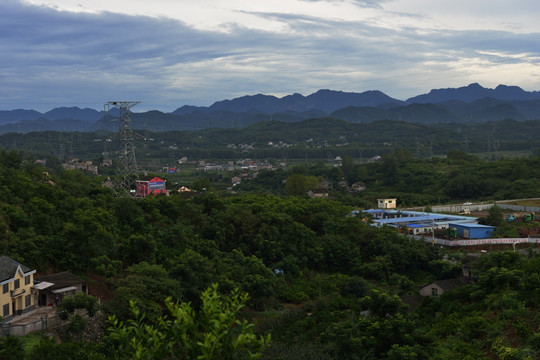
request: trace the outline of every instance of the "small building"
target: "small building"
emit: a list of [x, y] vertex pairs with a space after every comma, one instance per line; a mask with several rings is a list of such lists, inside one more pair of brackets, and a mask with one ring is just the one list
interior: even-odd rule
[[356, 182], [351, 185], [351, 190], [354, 191], [358, 192], [362, 191], [366, 189], [365, 183], [361, 182]]
[[310, 189], [307, 193], [307, 194], [311, 199], [316, 198], [328, 198], [329, 194], [327, 189]]
[[378, 199], [378, 208], [383, 209], [392, 209], [396, 208], [397, 204], [397, 199], [395, 198], [388, 198], [386, 199]]
[[338, 182], [338, 186], [341, 188], [347, 189], [349, 188], [347, 180], [343, 179]]
[[32, 286], [32, 289], [37, 296], [37, 304], [40, 306], [48, 306], [57, 305], [65, 298], [73, 295], [79, 292], [87, 293], [87, 286], [83, 280], [77, 276], [69, 272], [62, 272], [39, 277], [35, 279], [36, 284]]
[[7, 256], [0, 256], [0, 284], [1, 288], [0, 295], [0, 314], [3, 318], [5, 322], [11, 320], [16, 315], [20, 315], [34, 309], [34, 299], [31, 292], [31, 287], [33, 284], [33, 277], [36, 270], [30, 268]]
[[427, 233], [432, 234], [434, 228], [434, 224], [406, 224], [402, 226], [402, 230], [404, 230], [407, 234], [416, 235], [426, 234]]
[[457, 229], [459, 237], [465, 239], [482, 239], [491, 237], [493, 233], [495, 228], [492, 226], [470, 223], [450, 223], [449, 226]]
[[136, 193], [138, 197], [144, 197], [149, 195], [166, 194], [166, 181], [158, 177], [155, 177], [150, 180], [146, 181], [142, 180], [138, 180], [136, 184]]
[[423, 296], [436, 297], [440, 296], [445, 292], [451, 290], [460, 286], [466, 285], [469, 283], [463, 276], [458, 278], [449, 279], [441, 280], [437, 280], [425, 286], [420, 289], [420, 295]]
[[236, 186], [240, 184], [242, 180], [242, 178], [238, 176], [235, 176], [231, 178], [231, 182], [232, 186]]

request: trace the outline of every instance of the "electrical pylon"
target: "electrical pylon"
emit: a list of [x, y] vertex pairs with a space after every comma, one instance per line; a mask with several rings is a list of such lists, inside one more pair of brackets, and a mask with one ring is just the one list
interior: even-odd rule
[[118, 175], [113, 181], [114, 187], [114, 191], [117, 197], [137, 197], [136, 186], [138, 180], [139, 180], [137, 164], [135, 154], [134, 137], [131, 124], [130, 109], [134, 106], [140, 103], [140, 101], [111, 101], [104, 105], [107, 113], [111, 107], [116, 107], [120, 110], [119, 125], [119, 139], [117, 171]]

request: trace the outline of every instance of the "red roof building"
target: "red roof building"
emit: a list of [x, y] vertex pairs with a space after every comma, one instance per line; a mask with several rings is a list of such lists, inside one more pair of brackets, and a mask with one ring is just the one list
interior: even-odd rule
[[158, 177], [155, 177], [150, 180], [146, 181], [142, 180], [137, 181], [136, 192], [138, 197], [144, 197], [149, 195], [166, 194], [166, 180], [162, 179]]

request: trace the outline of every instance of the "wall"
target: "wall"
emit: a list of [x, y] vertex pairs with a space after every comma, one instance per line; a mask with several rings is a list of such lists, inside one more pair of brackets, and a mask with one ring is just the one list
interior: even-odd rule
[[442, 295], [444, 291], [441, 287], [434, 283], [433, 283], [423, 287], [420, 291], [420, 295], [423, 296], [429, 296], [429, 297], [433, 296], [432, 293], [432, 288], [436, 288], [437, 290], [437, 296], [441, 296]]
[[500, 203], [483, 204], [461, 205], [450, 205], [432, 206], [432, 212], [453, 213], [458, 213], [468, 208], [471, 211], [488, 211], [492, 206], [496, 205], [502, 209], [511, 211], [520, 212], [531, 212], [540, 213], [540, 207], [527, 206], [519, 205], [515, 205]]
[[[28, 308], [32, 308], [34, 305], [34, 297], [31, 292], [31, 287], [33, 284], [33, 273], [28, 275], [29, 283], [25, 285], [25, 278], [21, 271], [17, 271], [14, 278], [9, 281], [8, 284], [9, 289], [7, 293], [3, 293], [3, 285], [0, 285], [0, 316], [6, 317], [8, 316], [4, 316], [3, 308], [5, 304], [9, 304], [9, 317], [14, 315], [12, 304], [14, 300], [16, 305], [15, 312], [22, 311]], [[13, 300], [11, 291], [15, 290], [14, 284], [16, 280], [19, 280], [19, 287], [14, 294], [23, 294], [14, 299]], [[25, 299], [30, 294], [30, 302], [29, 306], [26, 306]]]

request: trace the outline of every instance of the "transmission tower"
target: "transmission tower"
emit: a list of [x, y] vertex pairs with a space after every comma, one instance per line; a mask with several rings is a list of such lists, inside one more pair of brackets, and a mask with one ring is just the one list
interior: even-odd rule
[[130, 109], [134, 106], [140, 103], [140, 101], [112, 101], [105, 104], [105, 109], [108, 113], [112, 105], [120, 110], [119, 125], [119, 141], [117, 170], [118, 174], [114, 181], [114, 190], [117, 197], [128, 196], [136, 197], [136, 184], [138, 180], [138, 169], [135, 154], [134, 137], [131, 124]]

